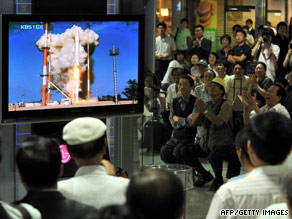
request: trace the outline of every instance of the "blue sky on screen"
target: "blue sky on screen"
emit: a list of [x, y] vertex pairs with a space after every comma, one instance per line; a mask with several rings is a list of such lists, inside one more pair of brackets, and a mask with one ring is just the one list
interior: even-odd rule
[[[49, 24], [53, 26], [53, 34], [61, 34], [74, 25], [81, 27], [84, 31], [87, 27], [87, 24], [90, 23], [90, 29], [99, 35], [99, 43], [91, 57], [93, 60], [93, 67], [92, 71], [94, 75], [94, 81], [91, 82], [91, 97], [96, 97], [96, 89], [99, 96], [110, 95], [114, 96], [113, 56], [109, 56], [109, 51], [114, 44], [119, 50], [120, 54], [116, 57], [117, 71], [117, 77], [118, 93], [122, 95], [122, 91], [128, 86], [127, 82], [130, 78], [138, 80], [138, 22], [104, 21], [106, 22], [53, 22]], [[43, 63], [43, 52], [37, 48], [36, 43], [44, 33], [43, 23], [30, 22], [32, 23], [11, 23], [9, 31], [9, 103], [18, 103], [24, 100], [26, 102], [39, 102], [41, 99], [42, 79]], [[65, 97], [55, 90], [52, 93], [52, 101], [60, 101]]]

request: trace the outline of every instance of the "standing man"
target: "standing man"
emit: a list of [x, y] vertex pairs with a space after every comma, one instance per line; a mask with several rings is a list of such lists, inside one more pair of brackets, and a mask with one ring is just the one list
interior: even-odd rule
[[185, 18], [183, 18], [180, 23], [181, 23], [181, 28], [176, 28], [173, 32], [172, 30], [172, 35], [174, 38], [177, 46], [179, 50], [181, 50], [185, 52], [188, 48], [188, 42], [192, 40], [192, 38], [190, 30], [188, 28], [188, 20]]
[[253, 28], [253, 21], [251, 19], [247, 19], [246, 22], [246, 26], [248, 27], [249, 35], [250, 33], [253, 37], [254, 39], [255, 37], [255, 30]]
[[[103, 160], [103, 156], [106, 152], [107, 144], [106, 131], [107, 127], [101, 120], [89, 117], [84, 117], [71, 120], [63, 129], [63, 139], [67, 142], [68, 150], [78, 167], [78, 169], [74, 177], [67, 180], [60, 181], [58, 184], [58, 189], [63, 195], [69, 199], [78, 201], [82, 203], [90, 205], [96, 208], [100, 208], [112, 204], [123, 204], [125, 201], [125, 194], [129, 181], [128, 179], [114, 176], [114, 169], [108, 161]], [[110, 174], [107, 169], [111, 169]]]
[[280, 47], [280, 51], [277, 63], [278, 69], [277, 67], [276, 73], [276, 77], [285, 77], [286, 73], [288, 73], [289, 69], [288, 67], [284, 68], [283, 63], [285, 59], [285, 57], [288, 51], [289, 40], [287, 36], [287, 31], [288, 27], [286, 23], [284, 22], [279, 22], [277, 26], [277, 34], [273, 39], [273, 44], [277, 45]]
[[201, 59], [209, 60], [208, 59], [209, 55], [211, 51], [211, 46], [212, 42], [204, 37], [204, 27], [201, 25], [197, 25], [194, 27], [195, 33], [195, 39], [192, 40], [189, 46], [188, 53], [191, 57], [194, 54], [198, 54]]
[[162, 22], [157, 25], [158, 35], [155, 40], [155, 73], [157, 77], [158, 81], [159, 84], [166, 73], [169, 63], [172, 59], [173, 52], [176, 50], [176, 46], [173, 38], [167, 35], [166, 32], [167, 27], [165, 23]]
[[257, 61], [260, 61], [266, 64], [267, 68], [266, 75], [274, 81], [276, 77], [277, 62], [279, 57], [280, 50], [279, 46], [276, 45], [272, 43], [273, 37], [274, 37], [274, 33], [272, 29], [270, 28], [265, 28], [262, 33], [262, 36], [260, 36], [256, 44], [252, 50], [252, 56], [254, 57], [258, 57]]
[[238, 29], [235, 34], [236, 42], [236, 46], [233, 47], [230, 54], [229, 54], [227, 59], [228, 61], [229, 62], [235, 64], [233, 63], [239, 62], [243, 64], [246, 66], [245, 70], [247, 67], [245, 64], [248, 62], [246, 61], [250, 61], [251, 55], [251, 48], [245, 43], [246, 33], [244, 30], [240, 29]]

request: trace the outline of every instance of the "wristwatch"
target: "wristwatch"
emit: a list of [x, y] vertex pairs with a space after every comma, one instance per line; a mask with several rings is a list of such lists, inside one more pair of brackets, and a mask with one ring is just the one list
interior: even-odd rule
[[205, 116], [208, 112], [208, 109], [206, 109], [203, 113]]

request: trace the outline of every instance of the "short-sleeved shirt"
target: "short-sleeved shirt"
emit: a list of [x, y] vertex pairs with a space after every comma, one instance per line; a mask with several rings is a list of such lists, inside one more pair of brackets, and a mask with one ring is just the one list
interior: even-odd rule
[[[176, 46], [173, 38], [169, 36], [167, 36], [163, 38], [160, 37], [162, 36], [157, 36], [155, 39], [155, 55], [167, 55], [176, 50]], [[171, 60], [172, 58], [170, 57], [168, 58], [164, 58], [164, 60]]]
[[[261, 50], [259, 56], [259, 61], [263, 62], [265, 63], [267, 68], [266, 72], [266, 76], [270, 78], [274, 81], [275, 79], [277, 64], [278, 63], [272, 60], [271, 59], [268, 54], [268, 50], [263, 47], [263, 43], [261, 46]], [[275, 55], [278, 60], [279, 57], [280, 50], [279, 46], [272, 44], [271, 45], [273, 54]]]
[[241, 56], [243, 53], [246, 57], [246, 59], [241, 63], [245, 63], [250, 60], [251, 56], [251, 49], [249, 45], [248, 47], [248, 45], [244, 43], [244, 44], [240, 46], [238, 45], [233, 47], [230, 53], [230, 55], [235, 56]]
[[177, 61], [178, 60], [174, 60], [170, 62], [167, 69], [166, 73], [161, 83], [162, 84], [169, 83], [173, 83], [170, 79], [170, 68], [179, 68], [184, 69], [184, 66]]
[[[191, 34], [189, 29], [188, 28], [182, 29], [177, 28], [172, 32], [172, 36], [174, 37], [176, 36], [176, 43], [179, 50], [187, 50], [188, 48], [187, 42], [187, 38], [190, 37], [191, 39]], [[178, 34], [177, 32], [178, 30]], [[175, 35], [177, 34], [177, 36]]]
[[178, 86], [174, 83], [172, 84], [168, 87], [167, 92], [166, 100], [167, 104], [171, 104], [173, 99], [178, 97], [181, 96], [178, 92], [176, 86]]
[[[278, 112], [285, 116], [289, 119], [290, 119], [290, 115], [286, 108], [284, 107], [286, 106], [284, 106], [279, 103], [277, 104], [271, 108], [267, 108], [269, 107], [266, 105], [260, 108], [261, 112], [267, 112], [269, 111]], [[251, 110], [250, 117], [252, 117], [256, 115], [256, 114], [254, 110], [252, 112]]]
[[211, 101], [211, 98], [207, 91], [205, 84], [201, 84], [203, 85], [197, 85], [199, 86], [195, 87], [194, 92], [194, 96], [201, 99], [205, 102]]

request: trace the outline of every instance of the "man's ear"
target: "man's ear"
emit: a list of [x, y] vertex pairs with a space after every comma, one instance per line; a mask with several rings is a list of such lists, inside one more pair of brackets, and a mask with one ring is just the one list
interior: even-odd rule
[[251, 142], [252, 141], [248, 140], [247, 145], [247, 150], [250, 157], [254, 154], [254, 151], [252, 147]]
[[64, 166], [65, 165], [61, 164], [60, 169], [59, 177], [62, 177], [63, 175]]
[[102, 151], [103, 155], [104, 153], [105, 155], [106, 151], [108, 145], [107, 138], [105, 138], [104, 141], [104, 145]]

